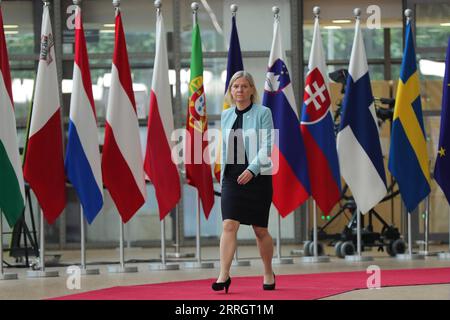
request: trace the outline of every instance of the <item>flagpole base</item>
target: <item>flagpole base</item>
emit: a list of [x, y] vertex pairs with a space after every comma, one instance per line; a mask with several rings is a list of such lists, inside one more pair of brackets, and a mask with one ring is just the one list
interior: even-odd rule
[[167, 264], [168, 263], [152, 263], [150, 264], [149, 265], [149, 270], [154, 271], [161, 271], [168, 270], [166, 271], [173, 270], [179, 270], [180, 267], [179, 264], [175, 264], [171, 263]]
[[107, 269], [109, 273], [134, 273], [138, 272], [138, 267], [134, 266], [127, 266], [115, 265], [113, 266], [108, 266]]
[[373, 257], [369, 256], [355, 255], [346, 255], [345, 257], [345, 261], [350, 262], [359, 262], [372, 261], [374, 260]]
[[418, 260], [422, 260], [425, 259], [425, 256], [420, 254], [398, 254], [394, 257], [396, 257], [396, 259], [404, 261]]
[[272, 264], [277, 265], [293, 264], [293, 258], [273, 258], [272, 260]]
[[[79, 266], [76, 266], [80, 268], [80, 274], [83, 275], [99, 275], [100, 273], [99, 269], [97, 268], [83, 268]], [[73, 269], [67, 269], [66, 272], [67, 275], [72, 275], [73, 273]]]
[[290, 251], [291, 255], [299, 256], [303, 256], [304, 254], [304, 250], [300, 249], [295, 249]]
[[428, 256], [437, 256], [438, 254], [437, 252], [423, 251], [419, 251], [419, 255]]
[[55, 277], [59, 277], [59, 272], [57, 271], [50, 271], [34, 270], [30, 270], [28, 271], [27, 272], [27, 277], [30, 278], [44, 278]]
[[18, 275], [15, 273], [2, 273], [4, 274], [0, 274], [0, 280], [16, 280], [18, 279]]
[[233, 266], [238, 267], [247, 266], [251, 266], [251, 262], [248, 260], [233, 260], [232, 265]]
[[438, 253], [437, 257], [438, 257], [439, 260], [450, 260], [450, 252], [440, 252], [442, 253]]
[[300, 262], [305, 263], [321, 263], [330, 262], [330, 258], [327, 256], [316, 256], [318, 257], [313, 256], [310, 256], [306, 257], [302, 257], [300, 260]]
[[167, 253], [166, 256], [168, 258], [174, 259], [187, 258], [194, 258], [195, 256], [195, 254], [193, 253], [182, 253], [176, 252], [174, 253]]
[[214, 268], [214, 263], [206, 262], [185, 262], [183, 265], [184, 268], [189, 269], [207, 269]]

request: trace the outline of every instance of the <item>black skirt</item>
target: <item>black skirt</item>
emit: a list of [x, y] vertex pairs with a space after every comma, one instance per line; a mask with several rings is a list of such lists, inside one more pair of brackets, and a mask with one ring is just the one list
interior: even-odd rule
[[259, 175], [251, 179], [247, 184], [243, 185], [238, 184], [235, 177], [224, 175], [222, 182], [221, 207], [223, 220], [228, 219], [236, 220], [245, 225], [252, 225], [267, 228], [268, 224], [270, 207], [271, 206], [273, 190], [272, 189], [272, 176], [268, 175]]

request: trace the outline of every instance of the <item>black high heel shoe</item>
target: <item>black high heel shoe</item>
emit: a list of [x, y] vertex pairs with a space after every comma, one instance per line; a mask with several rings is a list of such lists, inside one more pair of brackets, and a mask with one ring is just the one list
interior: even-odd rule
[[229, 278], [224, 282], [216, 282], [212, 283], [212, 289], [215, 291], [220, 291], [224, 289], [225, 289], [225, 292], [228, 293], [228, 290], [231, 283], [231, 277], [227, 277]]
[[275, 275], [273, 272], [274, 279], [274, 283], [272, 284], [263, 284], [263, 290], [275, 290]]

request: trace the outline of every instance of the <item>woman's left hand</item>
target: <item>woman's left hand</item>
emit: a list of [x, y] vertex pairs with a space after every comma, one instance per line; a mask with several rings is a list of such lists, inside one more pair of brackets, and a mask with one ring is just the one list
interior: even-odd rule
[[253, 177], [253, 175], [247, 168], [238, 178], [237, 180], [238, 184], [244, 185], [248, 183]]

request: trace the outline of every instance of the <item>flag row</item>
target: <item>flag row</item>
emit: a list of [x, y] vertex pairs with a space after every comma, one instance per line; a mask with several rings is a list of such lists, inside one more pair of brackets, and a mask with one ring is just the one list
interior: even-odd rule
[[[67, 148], [63, 150], [60, 106], [54, 47], [48, 4], [44, 4], [40, 57], [23, 163], [19, 159], [8, 58], [0, 8], [0, 114], [0, 207], [12, 227], [25, 209], [24, 180], [28, 182], [36, 196], [47, 222], [54, 223], [66, 205], [66, 177], [76, 189], [86, 219], [91, 223], [104, 205], [103, 187], [109, 191], [123, 222], [128, 222], [146, 201], [146, 175], [154, 185], [161, 220], [175, 207], [181, 196], [178, 168], [171, 158], [172, 144], [170, 137], [174, 129], [171, 94], [168, 77], [168, 62], [163, 19], [158, 10], [156, 26], [156, 51], [150, 99], [146, 152], [143, 158], [140, 147], [138, 120], [120, 8], [116, 7], [115, 40], [103, 149], [100, 155], [97, 139], [98, 129], [86, 45], [80, 7], [76, 8], [75, 53]], [[298, 111], [282, 44], [278, 14], [274, 19], [273, 39], [266, 77], [263, 104], [271, 109], [275, 127], [279, 132], [279, 139], [273, 149], [279, 170], [273, 176], [273, 203], [283, 217], [297, 208], [311, 196], [325, 214], [329, 215], [341, 196], [341, 176], [351, 190], [359, 211], [366, 213], [382, 200], [387, 194], [386, 178], [367, 61], [359, 18], [357, 18], [339, 129], [336, 137], [333, 121], [327, 69], [324, 56], [318, 16], [316, 17], [300, 117]], [[405, 47], [393, 120], [388, 168], [398, 182], [402, 198], [410, 213], [430, 191], [430, 176], [419, 90], [419, 82], [410, 22], [406, 26]], [[205, 134], [207, 127], [206, 99], [203, 83], [203, 62], [200, 29], [196, 20], [193, 26], [188, 108], [186, 122], [187, 138]], [[450, 167], [445, 152], [450, 142], [447, 132], [449, 53], [447, 54], [439, 149], [434, 176], [450, 200]], [[213, 174], [208, 160], [203, 157], [202, 163], [186, 163], [186, 181], [197, 189], [204, 213], [208, 217], [214, 204]], [[234, 73], [244, 69], [235, 16], [232, 20], [225, 92]], [[186, 142], [186, 153], [195, 153], [197, 140], [188, 138]], [[207, 154], [208, 139], [200, 139], [202, 154]], [[220, 164], [216, 162], [213, 173], [220, 182]], [[223, 109], [231, 107], [225, 101]], [[220, 159], [220, 147], [215, 159]]]

